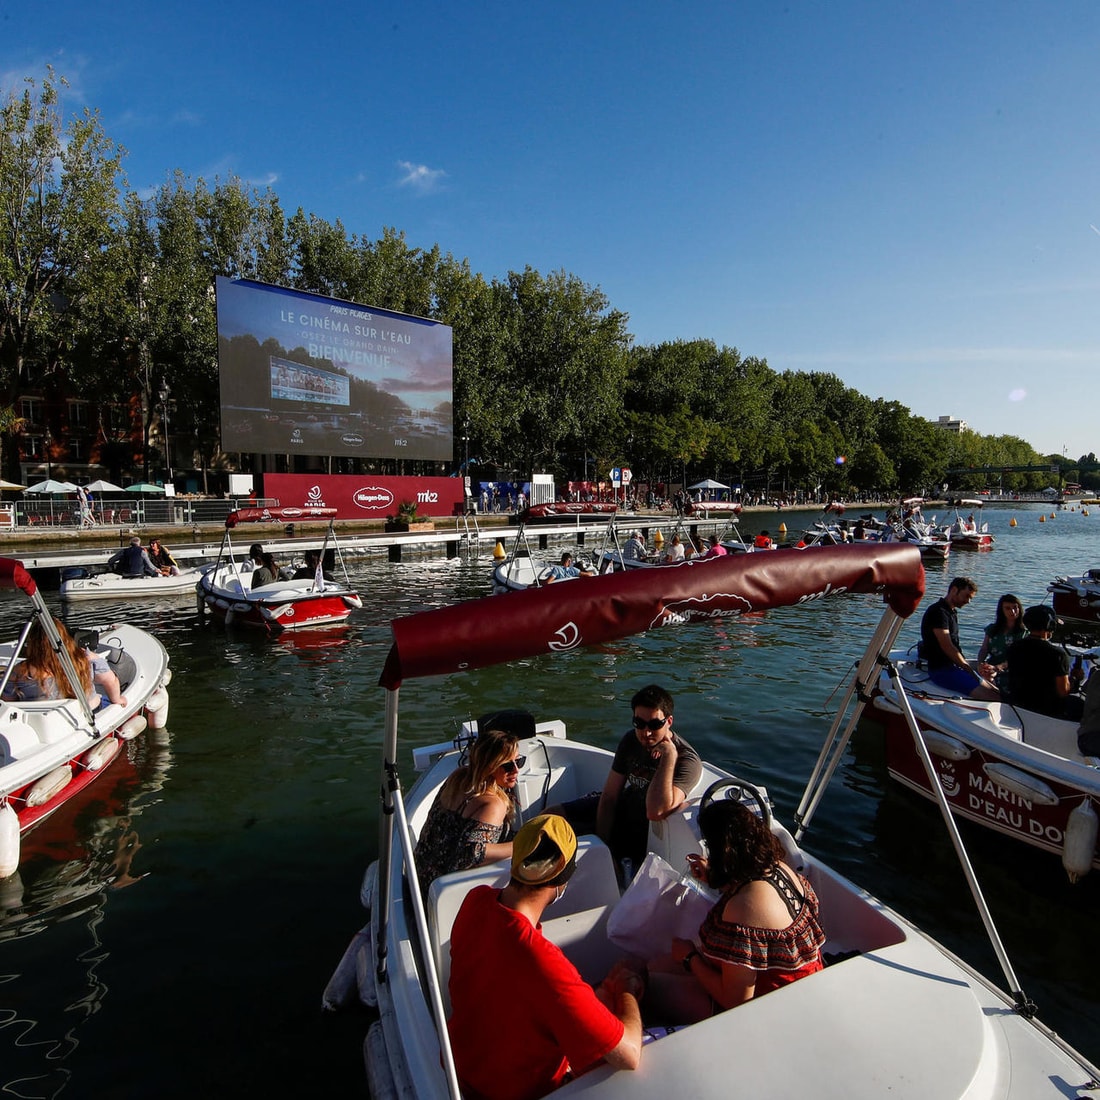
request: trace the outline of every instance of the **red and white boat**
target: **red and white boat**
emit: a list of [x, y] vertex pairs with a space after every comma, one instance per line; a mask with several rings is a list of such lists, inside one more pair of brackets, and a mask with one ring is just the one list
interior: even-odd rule
[[[893, 779], [929, 798], [937, 796], [914, 742], [905, 711], [910, 710], [920, 727], [946, 800], [956, 815], [1060, 856], [1072, 881], [1100, 866], [1096, 805], [1100, 803], [1100, 759], [1081, 755], [1077, 746], [1077, 722], [1048, 717], [1005, 702], [981, 702], [959, 697], [931, 682], [924, 664], [897, 653], [891, 655], [892, 666], [881, 672], [872, 712], [885, 725], [887, 767]], [[1100, 649], [1082, 655], [1096, 672]]]
[[973, 509], [981, 510], [985, 502], [977, 499], [961, 499], [958, 507], [972, 509], [965, 520], [957, 511], [955, 521], [949, 529], [950, 544], [956, 549], [979, 550], [988, 550], [993, 548], [995, 538], [989, 533], [988, 522], [978, 523], [973, 514]]
[[1059, 617], [1080, 622], [1100, 624], [1100, 568], [1091, 568], [1079, 577], [1057, 576], [1048, 586], [1047, 590], [1051, 595], [1053, 608]]
[[133, 626], [118, 624], [81, 632], [78, 639], [90, 651], [103, 658], [118, 678], [126, 704], [106, 704], [93, 711], [80, 685], [78, 674], [59, 636], [53, 618], [32, 577], [17, 559], [0, 558], [0, 589], [21, 591], [32, 603], [31, 618], [17, 640], [0, 645], [1, 694], [18, 671], [23, 643], [36, 618], [57, 653], [74, 698], [0, 701], [0, 880], [15, 872], [19, 863], [22, 834], [35, 827], [98, 778], [124, 749], [124, 744], [148, 727], [161, 728], [167, 723], [169, 670], [167, 652], [155, 637]]
[[584, 502], [555, 501], [530, 505], [525, 510], [522, 517], [523, 522], [537, 522], [576, 517], [614, 515], [618, 510], [618, 503], [593, 501]]
[[[333, 522], [337, 508], [248, 508], [231, 512], [226, 519], [226, 530], [216, 563], [201, 574], [195, 590], [200, 613], [207, 611], [228, 625], [262, 629], [271, 633], [336, 624], [345, 621], [353, 610], [363, 606], [360, 597], [352, 589], [336, 540]], [[250, 560], [237, 561], [229, 532], [242, 522], [301, 522], [326, 518], [329, 523], [321, 553], [322, 562], [331, 544], [344, 576], [343, 584], [326, 578], [320, 565], [312, 577], [296, 580], [279, 580], [254, 589], [251, 583], [253, 564]]]

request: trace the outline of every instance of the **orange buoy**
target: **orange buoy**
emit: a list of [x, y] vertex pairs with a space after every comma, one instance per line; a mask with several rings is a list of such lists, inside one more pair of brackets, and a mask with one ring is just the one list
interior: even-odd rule
[[1046, 518], [1045, 514], [1040, 514], [1039, 518], [1039, 522], [1041, 523], [1045, 523], [1046, 522]]
[[787, 532], [787, 528], [785, 524], [781, 522], [778, 528], [779, 535], [786, 536]]
[[1009, 526], [1012, 527], [1016, 527], [1017, 525], [1017, 521], [1015, 517], [1012, 517]]
[[664, 536], [659, 528], [655, 533], [653, 539], [655, 546], [660, 547], [664, 541]]
[[501, 541], [499, 539], [495, 545], [493, 552], [494, 559], [498, 560], [502, 560], [507, 556]]

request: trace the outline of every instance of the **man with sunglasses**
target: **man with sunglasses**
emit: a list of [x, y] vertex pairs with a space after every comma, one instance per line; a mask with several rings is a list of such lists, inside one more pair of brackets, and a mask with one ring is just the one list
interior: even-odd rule
[[702, 763], [695, 749], [673, 731], [673, 698], [659, 685], [651, 684], [638, 691], [631, 700], [633, 729], [621, 738], [602, 791], [565, 804], [561, 810], [578, 831], [591, 831], [594, 823], [596, 834], [608, 844], [617, 863], [628, 859], [635, 870], [644, 858], [648, 848], [649, 821], [662, 821], [679, 808], [702, 776]]

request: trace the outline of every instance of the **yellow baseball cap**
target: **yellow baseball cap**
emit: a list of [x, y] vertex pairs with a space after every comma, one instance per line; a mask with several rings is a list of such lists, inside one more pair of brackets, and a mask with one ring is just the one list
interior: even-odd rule
[[511, 869], [512, 878], [524, 885], [555, 886], [564, 884], [575, 871], [577, 843], [575, 832], [565, 818], [558, 815], [543, 814], [533, 819], [522, 826], [514, 839]]

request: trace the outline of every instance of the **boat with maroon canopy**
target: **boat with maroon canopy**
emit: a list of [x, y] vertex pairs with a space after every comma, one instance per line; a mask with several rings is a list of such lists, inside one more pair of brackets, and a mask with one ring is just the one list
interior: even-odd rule
[[[401, 685], [417, 678], [462, 674], [507, 661], [526, 661], [648, 632], [783, 607], [880, 595], [888, 605], [852, 675], [799, 807], [793, 833], [773, 818], [765, 789], [708, 761], [686, 804], [662, 821], [650, 823], [649, 849], [685, 873], [687, 853], [702, 850], [697, 821], [700, 802], [720, 796], [738, 799], [761, 815], [820, 898], [829, 966], [792, 984], [647, 1044], [633, 1074], [600, 1065], [563, 1086], [559, 1094], [667, 1100], [689, 1088], [693, 1096], [725, 1100], [732, 1094], [782, 1099], [806, 1088], [791, 1081], [792, 1067], [814, 1096], [857, 1098], [883, 1097], [1063, 1097], [1097, 1086], [1098, 1070], [1034, 1019], [1034, 1007], [1019, 987], [975, 883], [971, 888], [1012, 994], [1005, 994], [914, 926], [801, 848], [801, 840], [847, 745], [883, 658], [925, 591], [919, 552], [913, 547], [872, 545], [732, 556], [699, 565], [608, 574], [587, 582], [474, 601], [397, 619], [380, 684], [386, 691], [379, 858], [367, 871], [361, 896], [371, 918], [349, 947], [324, 993], [328, 1009], [365, 1002], [380, 1014], [364, 1041], [370, 1095], [438, 1100], [460, 1097], [446, 1030], [450, 928], [463, 898], [474, 885], [506, 883], [508, 864], [492, 864], [441, 876], [422, 894], [413, 857], [416, 839], [439, 787], [462, 759], [460, 741], [414, 750], [420, 777], [405, 795], [397, 752]], [[621, 895], [609, 851], [598, 837], [584, 836], [568, 891], [543, 918], [542, 932], [570, 958], [587, 981], [597, 981], [621, 953], [607, 939], [607, 921]], [[517, 794], [524, 819], [603, 784], [613, 754], [567, 737], [563, 721], [537, 715], [534, 735], [521, 739]], [[502, 976], [502, 1012], [524, 995]], [[948, 810], [945, 826], [958, 836]]]
[[[195, 587], [197, 604], [200, 614], [207, 611], [227, 624], [264, 630], [273, 633], [345, 622], [353, 609], [362, 607], [362, 601], [352, 587], [336, 538], [334, 526], [335, 508], [278, 507], [274, 508], [246, 508], [230, 512], [225, 521], [226, 530], [216, 563], [201, 575]], [[252, 586], [253, 561], [236, 561], [230, 532], [241, 523], [292, 523], [327, 519], [328, 525], [318, 566], [311, 577], [295, 580], [279, 580], [256, 587]], [[326, 578], [322, 566], [330, 547], [343, 575], [343, 584]]]

